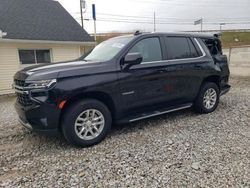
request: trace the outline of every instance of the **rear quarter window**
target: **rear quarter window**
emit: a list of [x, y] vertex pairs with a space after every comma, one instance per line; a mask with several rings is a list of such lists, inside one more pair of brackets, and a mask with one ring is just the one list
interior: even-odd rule
[[192, 41], [188, 38], [188, 42], [190, 49], [191, 57], [199, 57], [200, 56]]
[[206, 55], [207, 55], [211, 56], [210, 52], [208, 48], [202, 39], [198, 38], [197, 39], [198, 41], [204, 51], [205, 51]]

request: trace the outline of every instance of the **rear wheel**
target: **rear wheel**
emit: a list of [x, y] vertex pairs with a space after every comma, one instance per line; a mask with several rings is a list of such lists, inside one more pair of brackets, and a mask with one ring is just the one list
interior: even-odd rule
[[112, 120], [110, 112], [106, 106], [98, 100], [89, 99], [78, 102], [73, 105], [64, 113], [65, 115], [63, 118], [62, 127], [63, 133], [66, 139], [71, 143], [78, 146], [85, 147], [93, 145], [98, 143], [102, 141], [106, 136], [108, 132], [111, 127]]
[[200, 91], [195, 101], [195, 105], [194, 106], [196, 111], [200, 113], [208, 113], [212, 112], [217, 108], [219, 101], [219, 90], [218, 85], [212, 82], [205, 82], [201, 87]]

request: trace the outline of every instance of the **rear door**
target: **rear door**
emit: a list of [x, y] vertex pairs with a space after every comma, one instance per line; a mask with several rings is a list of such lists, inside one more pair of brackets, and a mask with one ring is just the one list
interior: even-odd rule
[[167, 84], [171, 86], [171, 90], [166, 97], [166, 100], [171, 100], [178, 104], [178, 103], [191, 102], [197, 94], [201, 81], [201, 76], [202, 68], [204, 60], [203, 58], [204, 54], [201, 50], [197, 41], [189, 37], [181, 36], [165, 36], [165, 42], [167, 54], [167, 63], [166, 67], [165, 78], [163, 81], [163, 85]]
[[151, 108], [155, 105], [157, 105], [163, 101], [165, 97], [166, 92], [164, 91], [164, 87], [162, 87], [162, 80], [165, 74], [162, 70], [166, 63], [165, 56], [163, 48], [165, 43], [157, 36], [154, 37], [150, 37], [144, 38], [136, 42], [128, 51], [124, 56], [129, 53], [133, 53], [138, 52], [142, 55], [143, 59], [141, 64], [132, 66], [128, 69], [122, 68], [121, 72], [118, 74], [120, 83], [121, 98], [123, 105], [125, 111], [128, 111], [128, 113], [133, 113], [133, 111], [144, 111], [147, 106]]

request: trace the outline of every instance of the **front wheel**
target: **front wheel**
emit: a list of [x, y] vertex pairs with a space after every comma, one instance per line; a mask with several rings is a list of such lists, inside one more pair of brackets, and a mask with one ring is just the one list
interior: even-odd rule
[[200, 91], [195, 101], [195, 102], [194, 106], [196, 111], [200, 113], [208, 113], [212, 112], [217, 108], [219, 101], [219, 90], [218, 85], [212, 82], [205, 82], [201, 87]]
[[92, 99], [87, 99], [89, 100], [84, 100], [76, 103], [71, 106], [64, 114], [62, 125], [63, 134], [68, 141], [73, 144], [78, 146], [85, 147], [89, 146], [94, 145], [102, 141], [106, 136], [108, 132], [111, 127], [112, 120], [110, 112], [108, 108], [104, 104], [99, 101]]

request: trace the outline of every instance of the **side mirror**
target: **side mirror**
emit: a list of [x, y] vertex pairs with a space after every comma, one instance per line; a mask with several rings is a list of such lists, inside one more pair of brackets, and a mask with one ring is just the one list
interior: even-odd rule
[[124, 60], [124, 64], [130, 65], [134, 65], [139, 64], [141, 63], [143, 58], [141, 54], [139, 53], [129, 53], [125, 56]]

